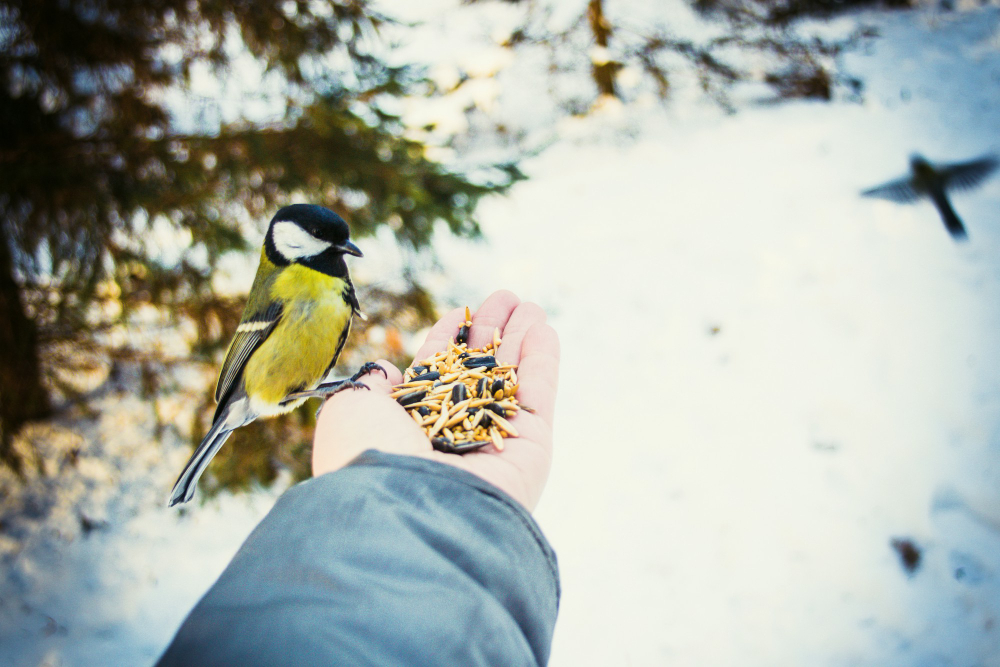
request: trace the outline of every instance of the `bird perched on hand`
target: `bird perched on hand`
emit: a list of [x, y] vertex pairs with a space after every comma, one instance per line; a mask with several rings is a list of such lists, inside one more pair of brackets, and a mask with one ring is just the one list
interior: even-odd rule
[[952, 207], [947, 196], [948, 190], [964, 190], [973, 189], [986, 179], [1000, 164], [996, 156], [990, 155], [964, 162], [938, 165], [934, 165], [920, 155], [913, 155], [910, 162], [911, 172], [910, 176], [889, 182], [862, 192], [863, 196], [876, 197], [900, 203], [913, 203], [924, 197], [929, 198], [938, 210], [946, 228], [955, 240], [965, 240], [967, 236], [964, 226]]
[[347, 381], [323, 383], [344, 347], [355, 313], [363, 318], [345, 260], [345, 255], [362, 256], [360, 249], [350, 241], [348, 224], [337, 214], [321, 206], [299, 204], [282, 207], [269, 223], [257, 273], [243, 314], [222, 367], [215, 395], [218, 404], [211, 429], [197, 448], [175, 484], [168, 502], [170, 506], [192, 499], [196, 483], [232, 431], [257, 419], [289, 412], [311, 397], [325, 397], [349, 387], [366, 387], [356, 381], [367, 372], [382, 368], [370, 362]]

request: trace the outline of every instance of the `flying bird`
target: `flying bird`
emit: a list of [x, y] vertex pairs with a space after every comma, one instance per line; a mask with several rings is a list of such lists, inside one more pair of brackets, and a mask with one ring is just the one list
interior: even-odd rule
[[218, 404], [210, 430], [190, 458], [172, 490], [167, 504], [172, 506], [192, 499], [199, 478], [233, 431], [257, 419], [287, 413], [311, 397], [324, 397], [350, 387], [367, 387], [356, 381], [365, 373], [382, 368], [370, 362], [348, 380], [323, 383], [345, 345], [355, 314], [363, 318], [344, 256], [363, 257], [359, 248], [349, 240], [349, 226], [339, 215], [321, 206], [297, 204], [281, 208], [271, 220], [265, 238], [259, 266], [240, 322], [221, 369], [215, 395]]
[[991, 175], [1000, 165], [1000, 161], [994, 154], [963, 162], [935, 165], [916, 153], [910, 160], [911, 175], [862, 191], [862, 196], [879, 198], [901, 203], [913, 203], [925, 197], [930, 199], [937, 209], [947, 230], [956, 241], [968, 239], [965, 227], [952, 207], [947, 195], [949, 191], [974, 189]]

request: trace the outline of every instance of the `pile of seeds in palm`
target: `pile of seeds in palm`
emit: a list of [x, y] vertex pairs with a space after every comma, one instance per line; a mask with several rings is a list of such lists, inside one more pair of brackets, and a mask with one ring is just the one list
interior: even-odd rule
[[392, 395], [424, 430], [437, 450], [453, 453], [467, 453], [492, 443], [498, 451], [503, 449], [503, 437], [518, 437], [518, 431], [507, 421], [521, 409], [515, 396], [518, 386], [516, 365], [498, 363], [495, 354], [501, 343], [500, 331], [495, 328], [492, 342], [481, 348], [468, 348], [468, 336], [472, 324], [470, 311], [466, 307], [465, 320], [454, 340], [450, 340], [446, 349], [425, 360], [417, 361], [404, 372], [403, 382], [395, 387]]

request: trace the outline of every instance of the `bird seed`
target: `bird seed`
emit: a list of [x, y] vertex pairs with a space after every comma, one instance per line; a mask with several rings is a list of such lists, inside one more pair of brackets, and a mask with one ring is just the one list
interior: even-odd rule
[[518, 432], [508, 420], [523, 408], [515, 397], [519, 385], [515, 365], [499, 363], [495, 355], [502, 341], [499, 329], [494, 330], [492, 341], [482, 348], [468, 348], [468, 340], [472, 325], [470, 309], [466, 308], [464, 321], [454, 339], [448, 342], [447, 348], [430, 358], [414, 362], [405, 372], [402, 383], [394, 387], [391, 395], [409, 412], [414, 420], [425, 432], [436, 450], [452, 453], [467, 453], [491, 444], [499, 451], [504, 450], [503, 437], [518, 437]]

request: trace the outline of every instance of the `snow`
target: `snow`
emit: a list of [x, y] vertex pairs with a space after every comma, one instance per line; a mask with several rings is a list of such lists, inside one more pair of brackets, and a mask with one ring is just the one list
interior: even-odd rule
[[[667, 109], [611, 106], [559, 126], [560, 141], [525, 165], [531, 179], [480, 208], [487, 243], [471, 244], [440, 234], [435, 244], [441, 267], [421, 275], [446, 305], [476, 304], [501, 286], [545, 307], [564, 344], [554, 466], [537, 518], [559, 555], [564, 590], [551, 665], [1000, 665], [1000, 299], [1000, 177], [953, 201], [971, 236], [964, 246], [951, 241], [930, 204], [907, 207], [857, 197], [860, 190], [903, 174], [912, 151], [940, 161], [962, 160], [1000, 149], [1000, 11], [990, 7], [946, 14], [933, 11], [861, 14], [881, 35], [842, 63], [866, 82], [865, 101], [748, 106], [730, 117], [706, 103], [685, 101]], [[104, 450], [88, 458], [88, 486], [74, 497], [103, 492], [94, 510], [110, 527], [66, 540], [76, 522], [65, 517], [34, 529], [0, 586], [0, 663], [18, 665], [138, 664], [152, 660], [278, 493], [219, 499], [179, 515], [158, 507], [184, 457], [182, 432], [153, 455], [115, 435], [126, 427], [103, 421]], [[385, 235], [364, 245], [366, 259], [351, 265], [359, 285], [392, 271], [400, 256]], [[922, 552], [919, 567], [907, 574], [890, 542], [909, 538]], [[137, 399], [122, 408], [134, 425], [150, 421], [150, 411]]]

